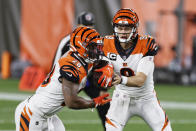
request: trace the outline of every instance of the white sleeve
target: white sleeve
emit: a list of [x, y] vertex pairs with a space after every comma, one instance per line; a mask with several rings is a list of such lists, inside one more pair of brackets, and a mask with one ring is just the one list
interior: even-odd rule
[[67, 36], [63, 38], [60, 42], [56, 52], [53, 64], [53, 66], [56, 64], [61, 57], [62, 56], [61, 53], [62, 55], [62, 50], [63, 48], [70, 39], [70, 35], [67, 35]]
[[141, 72], [145, 74], [146, 75], [148, 75], [154, 68], [154, 57], [152, 56], [148, 56], [144, 57], [140, 60], [137, 68], [137, 72]]

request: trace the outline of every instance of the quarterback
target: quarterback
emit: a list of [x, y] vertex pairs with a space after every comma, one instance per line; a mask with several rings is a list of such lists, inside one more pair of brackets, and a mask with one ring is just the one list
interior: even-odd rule
[[138, 34], [139, 19], [137, 15], [133, 10], [129, 9], [121, 9], [114, 15], [112, 23], [113, 23], [114, 35], [104, 37], [104, 45], [103, 50], [105, 55], [110, 60], [114, 67], [115, 75], [114, 75], [112, 84], [115, 86], [110, 107], [106, 116], [106, 131], [122, 131], [127, 122], [130, 118], [134, 116], [138, 116], [142, 118], [150, 127], [154, 131], [172, 131], [171, 126], [167, 116], [165, 112], [160, 105], [157, 99], [155, 90], [154, 89], [153, 75], [154, 67], [154, 56], [157, 54], [158, 48], [153, 37], [147, 35], [145, 36]]
[[102, 105], [112, 100], [110, 99], [105, 99], [109, 94], [102, 95], [91, 100], [87, 100], [77, 95], [83, 88], [86, 84], [86, 78], [90, 69], [92, 68], [92, 63], [100, 58], [100, 54], [102, 54], [102, 47], [103, 45], [99, 34], [96, 30], [86, 27], [78, 27], [73, 32], [71, 36], [70, 45], [70, 50], [57, 62], [48, 76], [43, 83], [39, 86], [34, 95], [28, 98], [19, 104], [16, 109], [15, 113], [15, 117], [16, 131], [65, 131], [65, 128], [62, 122], [58, 117], [56, 113], [65, 106], [72, 109], [79, 109], [92, 108], [97, 106]]

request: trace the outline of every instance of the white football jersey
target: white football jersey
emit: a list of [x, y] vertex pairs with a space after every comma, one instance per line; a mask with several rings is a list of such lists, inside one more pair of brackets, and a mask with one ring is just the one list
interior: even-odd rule
[[[114, 67], [114, 70], [117, 74], [129, 77], [134, 75], [138, 72], [142, 72], [147, 75], [147, 79], [142, 87], [130, 87], [120, 84], [116, 86], [116, 90], [121, 90], [121, 91], [126, 93], [132, 97], [138, 97], [146, 99], [146, 98], [150, 97], [155, 94], [154, 91], [153, 73], [154, 69], [154, 63], [153, 61], [154, 57], [152, 56], [147, 56], [147, 55], [149, 48], [153, 46], [155, 42], [153, 38], [149, 36], [142, 36], [138, 35], [137, 37], [138, 37], [135, 42], [136, 44], [131, 47], [131, 48], [127, 50], [123, 50], [120, 44], [117, 40], [115, 40], [114, 36], [106, 36], [104, 39], [104, 46], [103, 48], [105, 56], [110, 60]], [[146, 64], [146, 68], [144, 63], [149, 63], [147, 62], [151, 62], [152, 64], [151, 68], [149, 68]]]
[[28, 105], [32, 112], [35, 112], [42, 116], [50, 116], [54, 114], [58, 111], [64, 106], [65, 106], [63, 93], [62, 88], [61, 77], [67, 78], [66, 79], [79, 84], [78, 93], [85, 86], [86, 82], [86, 77], [91, 65], [86, 64], [76, 53], [70, 52], [65, 55], [67, 56], [61, 58], [56, 64], [48, 75], [44, 82], [38, 87], [35, 94], [30, 98], [29, 103]]

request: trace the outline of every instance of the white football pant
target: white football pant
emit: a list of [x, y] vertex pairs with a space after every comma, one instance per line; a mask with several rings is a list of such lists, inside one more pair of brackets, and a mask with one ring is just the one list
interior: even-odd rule
[[138, 116], [142, 118], [151, 128], [154, 131], [172, 131], [171, 127], [170, 122], [167, 117], [167, 116], [164, 111], [161, 107], [156, 97], [156, 94], [153, 99], [148, 99], [144, 100], [132, 98], [126, 94], [122, 92], [115, 90], [113, 94], [112, 101], [108, 112], [106, 118], [106, 131], [122, 131], [125, 125], [130, 118], [134, 116]]
[[20, 131], [21, 129], [25, 131], [58, 131], [65, 131], [65, 128], [62, 122], [57, 115], [53, 115], [53, 116], [47, 118], [43, 118], [43, 117], [32, 112], [31, 111], [27, 106], [28, 101], [26, 98], [26, 100], [20, 103], [17, 107], [15, 111], [15, 117], [16, 131]]

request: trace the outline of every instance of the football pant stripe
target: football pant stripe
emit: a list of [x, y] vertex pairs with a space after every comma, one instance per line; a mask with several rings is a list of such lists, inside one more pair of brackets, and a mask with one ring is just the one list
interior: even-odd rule
[[107, 123], [116, 128], [118, 128], [109, 120], [106, 116], [106, 123]]
[[165, 122], [163, 127], [161, 131], [165, 131], [164, 130], [168, 124], [169, 122], [168, 118], [165, 112]]
[[165, 131], [164, 130], [168, 124], [169, 122], [169, 120], [165, 112], [162, 107], [161, 107], [160, 102], [158, 98], [155, 90], [154, 91], [156, 95], [157, 101], [159, 105], [160, 106], [163, 111], [165, 115], [165, 121], [163, 126], [161, 130], [161, 131]]
[[26, 105], [24, 108], [24, 114], [22, 111], [22, 115], [29, 121], [30, 121], [30, 119], [26, 111]]
[[20, 121], [20, 123], [23, 128], [23, 131], [28, 131], [29, 130], [27, 126], [21, 116]]
[[28, 110], [30, 114], [31, 115], [32, 115], [32, 111], [28, 108]]
[[29, 126], [29, 122], [21, 113], [21, 117], [25, 123], [28, 128]]
[[[26, 111], [26, 106], [25, 106], [22, 113], [21, 112], [20, 121], [20, 131], [28, 131], [29, 130], [29, 126], [30, 118]], [[32, 114], [32, 113], [30, 109], [28, 107], [28, 111], [31, 116]]]
[[20, 131], [24, 131], [24, 129], [20, 121]]

